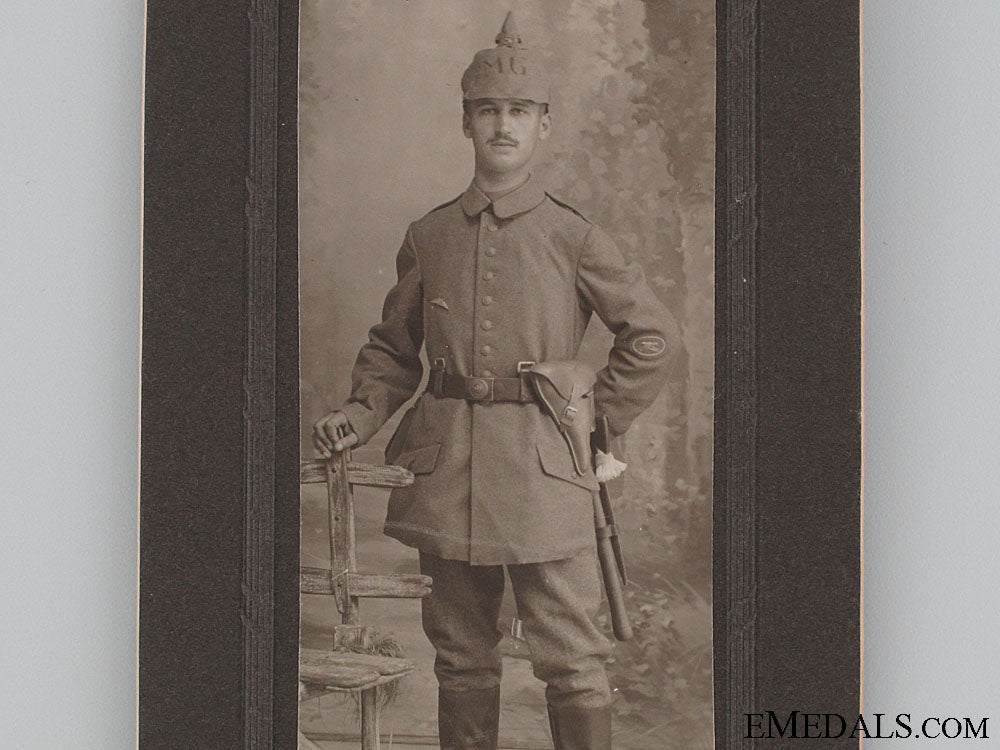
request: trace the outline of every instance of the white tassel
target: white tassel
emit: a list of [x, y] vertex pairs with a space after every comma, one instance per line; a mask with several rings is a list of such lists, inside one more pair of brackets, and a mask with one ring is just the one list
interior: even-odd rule
[[615, 458], [612, 453], [605, 453], [597, 449], [595, 474], [598, 482], [604, 483], [616, 479], [624, 472], [628, 464]]

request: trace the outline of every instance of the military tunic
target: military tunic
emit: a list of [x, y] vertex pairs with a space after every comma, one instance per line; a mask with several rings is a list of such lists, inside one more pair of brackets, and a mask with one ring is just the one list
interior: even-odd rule
[[[519, 361], [573, 360], [592, 314], [596, 313], [615, 335], [607, 366], [599, 372], [594, 395], [597, 413], [609, 415], [612, 431], [620, 435], [660, 391], [679, 338], [674, 321], [645, 283], [640, 267], [626, 263], [610, 238], [574, 210], [548, 195], [532, 177], [521, 187], [492, 201], [473, 182], [463, 195], [410, 225], [396, 260], [398, 281], [386, 298], [381, 322], [372, 328], [352, 373], [352, 395], [343, 410], [362, 443], [367, 441], [416, 390], [422, 380], [421, 347], [425, 345], [428, 361], [443, 360], [448, 372], [485, 378], [515, 378]], [[568, 558], [594, 548], [592, 493], [598, 488], [592, 470], [579, 475], [558, 428], [536, 403], [468, 401], [423, 393], [393, 441], [394, 462], [414, 472], [414, 485], [392, 491], [384, 533], [438, 557], [481, 565], [533, 563]]]

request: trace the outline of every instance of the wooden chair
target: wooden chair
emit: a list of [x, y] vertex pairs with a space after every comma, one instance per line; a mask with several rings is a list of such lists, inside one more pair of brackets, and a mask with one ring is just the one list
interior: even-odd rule
[[407, 486], [414, 482], [412, 472], [397, 466], [352, 463], [347, 450], [327, 460], [305, 460], [300, 463], [300, 479], [302, 483], [326, 483], [327, 489], [330, 532], [330, 569], [300, 567], [300, 592], [306, 594], [334, 596], [343, 623], [336, 626], [332, 649], [301, 649], [299, 661], [300, 695], [305, 699], [330, 691], [360, 693], [361, 749], [366, 750], [380, 749], [378, 689], [414, 671], [414, 665], [406, 659], [371, 654], [373, 632], [370, 627], [360, 624], [359, 602], [361, 598], [422, 598], [431, 592], [431, 577], [419, 575], [361, 573], [357, 571], [353, 485], [387, 488]]

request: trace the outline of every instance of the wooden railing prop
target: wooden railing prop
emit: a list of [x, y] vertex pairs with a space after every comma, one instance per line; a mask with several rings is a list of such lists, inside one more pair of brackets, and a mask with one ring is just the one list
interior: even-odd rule
[[300, 479], [301, 484], [325, 483], [327, 488], [330, 536], [330, 568], [300, 567], [300, 592], [334, 596], [343, 623], [336, 628], [333, 650], [300, 649], [299, 678], [304, 688], [303, 697], [327, 691], [361, 691], [361, 742], [363, 750], [376, 750], [380, 747], [377, 696], [378, 688], [412, 672], [415, 666], [409, 660], [367, 653], [353, 653], [352, 649], [365, 651], [373, 636], [371, 628], [359, 624], [359, 599], [364, 598], [421, 598], [431, 593], [431, 577], [414, 574], [385, 574], [361, 573], [357, 570], [354, 508], [352, 486], [357, 485], [389, 489], [408, 486], [414, 482], [414, 475], [403, 467], [352, 462], [346, 450], [328, 459], [301, 460]]

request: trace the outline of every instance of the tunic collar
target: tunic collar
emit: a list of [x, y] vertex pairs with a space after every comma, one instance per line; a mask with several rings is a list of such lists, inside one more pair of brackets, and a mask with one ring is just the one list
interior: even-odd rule
[[545, 192], [533, 177], [529, 176], [528, 180], [521, 186], [497, 199], [493, 202], [473, 181], [462, 196], [460, 202], [465, 213], [471, 217], [476, 215], [487, 208], [492, 204], [494, 214], [499, 218], [506, 219], [531, 210], [539, 205], [545, 199]]

